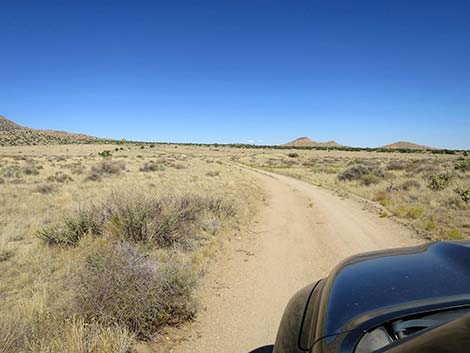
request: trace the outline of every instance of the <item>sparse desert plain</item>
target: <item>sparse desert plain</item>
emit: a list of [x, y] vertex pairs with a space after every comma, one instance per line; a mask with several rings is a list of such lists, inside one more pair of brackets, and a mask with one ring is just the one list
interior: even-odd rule
[[[61, 143], [52, 138], [49, 145], [0, 146], [0, 297], [3, 303], [0, 318], [1, 353], [26, 352], [219, 352], [247, 352], [259, 345], [272, 343], [282, 310], [292, 294], [301, 287], [328, 273], [334, 265], [345, 257], [363, 251], [414, 244], [427, 240], [469, 238], [470, 160], [465, 152], [435, 153], [426, 150], [410, 153], [291, 148], [258, 148], [95, 141], [70, 144], [69, 135]], [[36, 132], [15, 130], [15, 135], [35, 136]]]

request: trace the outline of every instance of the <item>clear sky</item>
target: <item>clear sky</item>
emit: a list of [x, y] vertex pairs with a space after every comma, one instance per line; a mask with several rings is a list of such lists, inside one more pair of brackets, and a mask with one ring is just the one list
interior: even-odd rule
[[408, 140], [437, 147], [470, 149], [470, 1], [397, 0], [371, 1], [300, 0], [132, 1], [71, 0], [49, 1], [0, 0], [0, 114], [28, 127], [67, 130], [105, 137], [158, 141], [280, 144], [304, 135], [322, 141], [333, 139], [343, 144], [355, 146], [376, 146], [400, 140]]

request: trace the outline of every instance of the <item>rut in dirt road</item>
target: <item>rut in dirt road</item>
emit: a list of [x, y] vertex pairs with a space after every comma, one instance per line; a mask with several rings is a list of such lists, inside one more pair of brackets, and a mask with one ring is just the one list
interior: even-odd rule
[[324, 190], [288, 177], [261, 172], [246, 171], [256, 173], [267, 194], [266, 206], [261, 209], [253, 235], [231, 243], [226, 250], [227, 257], [220, 260], [207, 277], [202, 292], [202, 304], [206, 309], [201, 311], [186, 337], [172, 352], [179, 353], [247, 353], [256, 348], [273, 343], [282, 313], [289, 299], [296, 291], [314, 281], [327, 275], [334, 265], [346, 257], [361, 252], [380, 249], [413, 245], [420, 242], [410, 231], [389, 220], [380, 218], [362, 209], [362, 205], [351, 199], [344, 200]]

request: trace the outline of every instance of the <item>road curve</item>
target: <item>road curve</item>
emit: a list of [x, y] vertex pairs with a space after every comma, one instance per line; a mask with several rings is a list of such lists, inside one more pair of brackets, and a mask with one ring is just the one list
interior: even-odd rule
[[343, 199], [325, 190], [288, 177], [264, 172], [248, 171], [256, 174], [267, 195], [265, 206], [260, 211], [257, 222], [249, 236], [244, 236], [234, 240], [225, 248], [224, 255], [211, 270], [201, 291], [203, 309], [196, 320], [183, 334], [177, 345], [170, 351], [174, 353], [247, 353], [258, 347], [273, 343], [284, 307], [295, 292], [306, 285], [328, 274], [333, 267], [347, 256], [366, 251], [412, 245], [421, 242], [411, 231], [385, 218], [381, 218], [363, 209], [361, 204], [351, 199]]

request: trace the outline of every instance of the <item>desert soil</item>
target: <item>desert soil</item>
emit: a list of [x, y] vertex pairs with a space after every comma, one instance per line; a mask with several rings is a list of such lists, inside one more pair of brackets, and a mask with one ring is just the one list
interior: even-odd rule
[[171, 336], [171, 352], [176, 353], [198, 352], [203, 353], [247, 353], [259, 347], [274, 343], [279, 322], [287, 302], [296, 291], [310, 283], [327, 275], [334, 266], [348, 256], [365, 251], [413, 245], [421, 242], [413, 232], [389, 219], [381, 218], [365, 209], [362, 203], [352, 199], [344, 199], [325, 190], [288, 177], [264, 172], [248, 171], [256, 174], [265, 190], [266, 198], [255, 225], [250, 233], [233, 240], [225, 248], [223, 254], [206, 278], [201, 293], [202, 308], [195, 322], [176, 336]]

